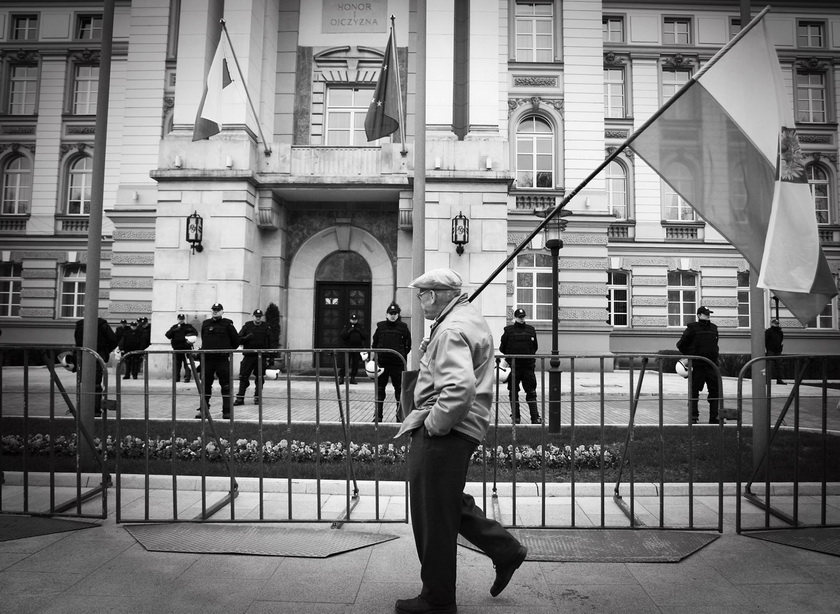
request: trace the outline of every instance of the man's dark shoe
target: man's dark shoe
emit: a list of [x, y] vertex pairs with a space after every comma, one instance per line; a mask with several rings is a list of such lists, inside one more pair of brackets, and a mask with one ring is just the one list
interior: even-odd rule
[[233, 404], [235, 406], [240, 406], [244, 405], [244, 400], [239, 398], [235, 400]]
[[222, 419], [227, 420], [229, 420], [231, 417], [231, 413], [227, 411], [223, 411], [222, 415]]
[[350, 382], [348, 382], [352, 385], [357, 385], [357, 383], [356, 379], [350, 379]]
[[542, 423], [541, 417], [538, 415], [531, 417], [531, 423], [535, 425], [538, 425]]
[[259, 405], [260, 401], [260, 398], [258, 397], [254, 397], [253, 402], [254, 405]]
[[[202, 409], [199, 407], [196, 411], [195, 419], [201, 419], [202, 417]], [[205, 418], [209, 418], [209, 409], [208, 412], [203, 414]]]
[[496, 576], [493, 584], [490, 590], [490, 594], [494, 597], [498, 596], [506, 587], [509, 583], [513, 575], [525, 560], [527, 556], [527, 547], [520, 545], [519, 549], [513, 557], [505, 564], [496, 566]]
[[412, 599], [401, 599], [396, 601], [395, 606], [395, 612], [398, 614], [423, 614], [427, 613], [446, 614], [453, 614], [457, 613], [457, 607], [455, 602], [444, 605], [439, 605], [433, 604], [419, 596]]

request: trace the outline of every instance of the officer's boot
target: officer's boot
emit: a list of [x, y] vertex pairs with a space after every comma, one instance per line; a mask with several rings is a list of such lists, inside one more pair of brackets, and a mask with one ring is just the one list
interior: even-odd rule
[[528, 401], [529, 411], [530, 409], [531, 424], [541, 424], [542, 422], [541, 417], [538, 410], [538, 406], [536, 401]]
[[240, 406], [244, 405], [244, 397], [246, 389], [245, 383], [240, 380], [239, 388], [235, 400], [233, 404], [235, 406]]

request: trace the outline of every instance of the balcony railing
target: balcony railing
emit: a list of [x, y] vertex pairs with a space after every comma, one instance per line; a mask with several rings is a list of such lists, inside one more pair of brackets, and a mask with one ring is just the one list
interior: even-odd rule
[[662, 220], [662, 225], [665, 230], [665, 239], [673, 241], [702, 241], [705, 237], [705, 224], [702, 222], [683, 222]]
[[60, 217], [56, 216], [56, 229], [57, 233], [68, 234], [87, 234], [89, 230], [89, 216], [74, 216]]
[[527, 190], [517, 189], [512, 192], [515, 197], [515, 209], [519, 211], [531, 211], [543, 209], [556, 206], [557, 198], [563, 196], [563, 192], [559, 190]]

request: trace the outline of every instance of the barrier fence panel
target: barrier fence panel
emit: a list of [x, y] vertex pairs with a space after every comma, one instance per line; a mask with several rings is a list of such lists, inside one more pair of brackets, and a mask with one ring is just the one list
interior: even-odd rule
[[[180, 382], [175, 370], [168, 380], [151, 381], [145, 373], [142, 381], [118, 379], [117, 430], [115, 435], [117, 522], [317, 522], [325, 523], [408, 522], [407, 487], [402, 466], [405, 442], [391, 441], [397, 430], [398, 403], [376, 398], [363, 366], [358, 385], [339, 375], [351, 369], [351, 349], [246, 351], [211, 350], [127, 353], [120, 364], [139, 356], [146, 366], [151, 357], [186, 355], [191, 383]], [[383, 354], [394, 354], [404, 371], [405, 362], [397, 352], [377, 349], [367, 368], [375, 379]], [[255, 361], [260, 378], [237, 378], [244, 361]], [[126, 488], [137, 489], [140, 475], [143, 496], [127, 503], [122, 494]], [[304, 364], [332, 366], [325, 371], [319, 368], [294, 373], [285, 366]], [[217, 380], [228, 372], [231, 382], [225, 403]], [[397, 509], [389, 500], [398, 496], [403, 503]], [[382, 404], [384, 420], [379, 421], [377, 407]], [[254, 399], [245, 399], [252, 390]]]
[[[0, 427], [2, 486], [0, 490], [0, 513], [9, 514], [96, 518], [107, 518], [107, 488], [111, 485], [107, 454], [102, 435], [108, 431], [107, 411], [102, 411], [102, 419], [96, 419], [92, 433], [85, 425], [81, 412], [110, 406], [107, 364], [91, 349], [68, 346], [0, 346]], [[96, 372], [102, 374], [101, 393], [94, 390], [92, 399], [83, 397], [80, 382], [82, 360], [96, 360]]]
[[[504, 379], [506, 366], [512, 367], [506, 381], [496, 383], [493, 424], [479, 457], [492, 468], [489, 505], [495, 508], [510, 506], [500, 511], [511, 527], [572, 528], [723, 530], [724, 461], [736, 442], [735, 424], [725, 425], [734, 415], [722, 396], [718, 399], [720, 420], [712, 424], [697, 424], [692, 419], [692, 367], [702, 362], [713, 375], [721, 392], [723, 383], [717, 366], [698, 356], [683, 357], [690, 363], [685, 379], [675, 373], [674, 364], [679, 356], [647, 354], [560, 356], [561, 386], [553, 391], [550, 385], [553, 355], [536, 355], [537, 402], [542, 420], [537, 424], [519, 424], [507, 415], [513, 408], [512, 390], [516, 390], [515, 362], [535, 357], [522, 355], [506, 356], [499, 372]], [[519, 492], [532, 495], [535, 488], [540, 495], [539, 509], [522, 508], [516, 499]], [[607, 496], [607, 484], [612, 482], [612, 498]], [[726, 468], [734, 478], [734, 466]], [[551, 409], [556, 411], [552, 425]]]
[[752, 412], [754, 419], [751, 426], [739, 422], [739, 456], [737, 491], [743, 495], [737, 499], [736, 532], [840, 526], [840, 395], [837, 391], [840, 381], [840, 355], [807, 356], [803, 355], [766, 356], [751, 360], [741, 369], [737, 381], [739, 410], [753, 404], [757, 399], [743, 395], [744, 380], [758, 369], [765, 375], [765, 394], [760, 401], [768, 407], [761, 420]]

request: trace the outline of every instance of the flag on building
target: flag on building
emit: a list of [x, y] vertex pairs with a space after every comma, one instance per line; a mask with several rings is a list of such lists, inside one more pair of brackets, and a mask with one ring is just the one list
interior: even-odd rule
[[399, 111], [400, 105], [399, 67], [397, 60], [395, 37], [392, 29], [386, 48], [378, 81], [364, 123], [366, 137], [368, 142], [387, 136], [399, 129], [401, 120]]
[[202, 140], [219, 133], [222, 127], [223, 109], [227, 92], [233, 90], [233, 82], [229, 65], [224, 33], [220, 39], [205, 82], [205, 87], [194, 125], [193, 141]]
[[637, 135], [630, 147], [670, 185], [704, 220], [724, 236], [748, 261], [752, 271], [758, 271], [757, 286], [771, 290], [803, 325], [813, 320], [838, 291], [819, 242], [814, 204], [806, 175], [805, 156], [798, 142], [793, 114], [775, 50], [763, 19], [682, 90], [680, 96]]

